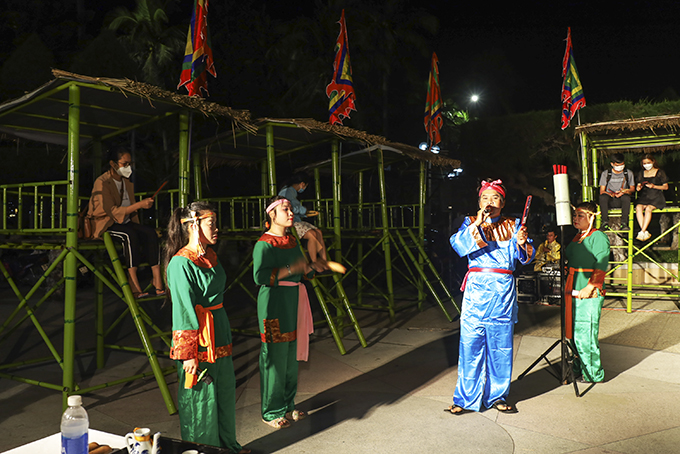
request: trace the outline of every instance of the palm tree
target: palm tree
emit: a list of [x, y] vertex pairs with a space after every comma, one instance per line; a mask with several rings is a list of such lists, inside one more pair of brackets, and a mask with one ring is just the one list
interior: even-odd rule
[[122, 33], [119, 37], [130, 54], [132, 60], [136, 62], [140, 69], [143, 81], [167, 89], [173, 87], [179, 77], [182, 52], [184, 48], [186, 33], [176, 26], [169, 26], [167, 10], [172, 8], [177, 0], [136, 0], [135, 10], [131, 11], [124, 7], [119, 7], [110, 14], [109, 29]]

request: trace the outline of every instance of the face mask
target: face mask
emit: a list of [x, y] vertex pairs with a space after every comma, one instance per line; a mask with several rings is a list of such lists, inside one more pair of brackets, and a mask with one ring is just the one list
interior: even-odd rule
[[643, 164], [643, 168], [646, 170], [651, 170], [653, 168], [653, 164]]
[[620, 164], [622, 165], [617, 165], [613, 166], [613, 169], [618, 172], [623, 171], [625, 166], [624, 164]]
[[130, 166], [126, 167], [120, 167], [117, 169], [117, 173], [121, 176], [129, 179], [131, 175], [132, 171], [132, 167]]
[[302, 187], [296, 192], [301, 193], [303, 193], [305, 191], [306, 187]]

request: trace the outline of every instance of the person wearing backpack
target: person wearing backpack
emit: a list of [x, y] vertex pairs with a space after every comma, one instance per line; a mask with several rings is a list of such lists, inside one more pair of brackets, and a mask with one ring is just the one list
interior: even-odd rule
[[602, 172], [599, 183], [600, 189], [599, 202], [601, 213], [601, 227], [603, 231], [609, 228], [609, 216], [608, 212], [609, 208], [621, 207], [621, 225], [620, 230], [628, 230], [628, 222], [631, 203], [631, 196], [635, 191], [635, 183], [633, 173], [628, 171], [625, 167], [624, 156], [620, 153], [616, 153], [611, 156], [611, 168]]

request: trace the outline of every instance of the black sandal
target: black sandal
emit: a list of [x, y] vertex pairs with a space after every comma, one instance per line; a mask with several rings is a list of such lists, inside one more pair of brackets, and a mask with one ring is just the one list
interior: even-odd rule
[[495, 409], [500, 412], [507, 413], [517, 413], [517, 410], [513, 407], [503, 400], [498, 400], [491, 406]]

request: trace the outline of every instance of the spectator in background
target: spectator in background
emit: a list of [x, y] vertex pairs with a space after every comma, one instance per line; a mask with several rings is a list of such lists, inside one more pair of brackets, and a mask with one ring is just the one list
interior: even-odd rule
[[136, 299], [150, 295], [141, 288], [137, 275], [138, 266], [146, 260], [151, 267], [153, 277], [154, 295], [165, 295], [160, 266], [160, 256], [158, 236], [154, 228], [139, 224], [138, 210], [152, 208], [154, 199], [148, 198], [135, 202], [134, 185], [129, 179], [132, 173], [132, 164], [131, 154], [124, 148], [110, 150], [108, 157], [107, 170], [94, 183], [88, 208], [88, 216], [94, 220], [94, 238], [101, 239], [104, 232], [108, 231], [112, 237], [117, 238], [123, 243], [123, 251], [131, 289]]
[[646, 154], [641, 162], [642, 170], [637, 174], [636, 179], [639, 183], [637, 185], [636, 215], [638, 223], [641, 229], [636, 238], [641, 241], [645, 241], [651, 238], [651, 234], [647, 230], [651, 221], [653, 210], [665, 208], [666, 203], [663, 191], [668, 189], [668, 179], [664, 171], [658, 167], [656, 160], [651, 154]]
[[298, 172], [291, 177], [284, 185], [277, 195], [287, 198], [291, 204], [294, 215], [294, 227], [299, 238], [307, 240], [307, 249], [310, 257], [310, 261], [314, 263], [319, 262], [323, 268], [327, 260], [327, 253], [325, 244], [321, 230], [308, 222], [302, 220], [302, 218], [317, 216], [318, 212], [306, 209], [297, 198], [308, 186], [310, 179], [306, 173], [302, 172]]
[[608, 212], [609, 208], [621, 207], [621, 215], [620, 230], [628, 230], [628, 219], [630, 210], [631, 196], [635, 190], [635, 182], [633, 173], [628, 171], [625, 167], [624, 156], [620, 153], [616, 153], [611, 156], [611, 168], [602, 172], [599, 183], [600, 188], [599, 203], [601, 211], [601, 226], [603, 230], [609, 229], [609, 217]]
[[554, 227], [549, 227], [546, 231], [546, 240], [540, 244], [537, 250], [534, 267], [534, 271], [538, 272], [542, 271], [543, 267], [548, 264], [559, 264], [561, 251], [561, 246], [557, 240], [557, 229]]

